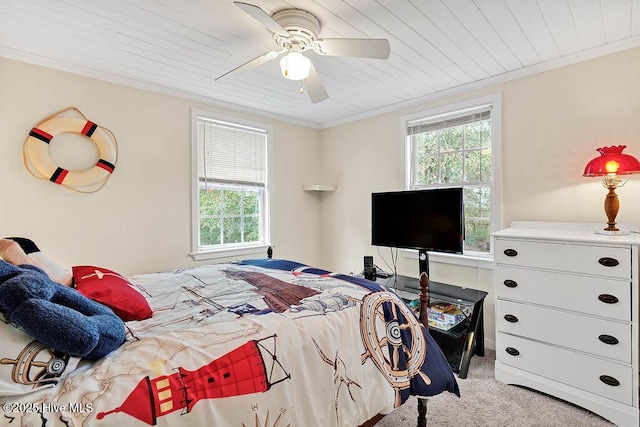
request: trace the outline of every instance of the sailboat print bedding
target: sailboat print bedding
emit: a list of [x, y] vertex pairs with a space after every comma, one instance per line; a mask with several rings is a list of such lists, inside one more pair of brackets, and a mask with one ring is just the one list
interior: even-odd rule
[[[237, 427], [266, 426], [359, 426], [378, 414], [387, 414], [413, 394], [428, 396], [447, 391], [458, 394], [458, 386], [445, 357], [407, 305], [392, 292], [362, 278], [337, 274], [288, 260], [260, 259], [133, 276], [128, 279], [145, 297], [154, 313], [150, 319], [126, 322], [127, 336], [125, 343], [101, 360], [88, 361], [62, 355], [33, 342], [17, 354], [1, 353], [0, 367], [11, 371], [11, 378], [0, 377], [1, 426], [112, 426], [176, 425]], [[23, 393], [7, 392], [1, 382], [22, 381]], [[14, 326], [1, 324], [6, 329]]]

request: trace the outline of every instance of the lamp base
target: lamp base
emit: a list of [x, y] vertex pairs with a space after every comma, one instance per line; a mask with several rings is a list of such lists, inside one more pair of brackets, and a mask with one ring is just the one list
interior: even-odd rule
[[595, 235], [596, 234], [606, 235], [617, 236], [622, 236], [631, 234], [631, 232], [629, 231], [620, 230], [616, 231], [604, 230], [594, 230]]

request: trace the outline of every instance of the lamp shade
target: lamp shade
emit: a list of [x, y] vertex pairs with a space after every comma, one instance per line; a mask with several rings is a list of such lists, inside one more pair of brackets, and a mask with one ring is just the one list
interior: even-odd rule
[[281, 71], [284, 77], [293, 80], [303, 80], [307, 78], [310, 72], [311, 64], [310, 60], [297, 51], [290, 51], [287, 55], [282, 58], [280, 62]]
[[636, 173], [640, 172], [640, 162], [635, 157], [621, 152], [627, 147], [624, 145], [617, 145], [619, 146], [603, 147], [596, 149], [601, 155], [589, 161], [584, 170], [583, 176], [590, 177], [612, 175], [623, 175]]

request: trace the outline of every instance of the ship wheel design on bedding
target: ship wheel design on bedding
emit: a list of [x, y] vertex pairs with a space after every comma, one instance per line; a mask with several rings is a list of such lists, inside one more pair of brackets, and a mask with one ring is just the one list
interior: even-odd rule
[[26, 345], [16, 359], [1, 358], [0, 364], [5, 365], [13, 364], [12, 375], [12, 379], [15, 383], [27, 385], [33, 384], [33, 388], [57, 382], [59, 376], [65, 371], [70, 356], [56, 351], [37, 341], [33, 341]]
[[409, 308], [398, 300], [396, 295], [389, 292], [376, 292], [368, 295], [363, 299], [361, 310], [360, 328], [365, 351], [362, 355], [362, 365], [370, 358], [378, 369], [396, 391], [396, 407], [403, 403], [399, 392], [409, 388], [411, 379], [418, 374], [427, 385], [431, 383], [430, 378], [420, 370], [426, 358], [426, 342], [421, 325]]

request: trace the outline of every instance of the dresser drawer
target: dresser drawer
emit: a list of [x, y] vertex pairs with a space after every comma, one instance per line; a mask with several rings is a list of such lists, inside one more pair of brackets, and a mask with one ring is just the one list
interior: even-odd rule
[[496, 294], [498, 299], [506, 299], [520, 301], [574, 311], [625, 321], [631, 321], [631, 281], [616, 280], [535, 270], [498, 265], [495, 269]]
[[631, 325], [558, 310], [499, 300], [496, 307], [496, 326], [498, 332], [503, 332], [581, 351], [631, 364]]
[[631, 249], [620, 247], [596, 246], [582, 245], [567, 243], [554, 243], [495, 238], [495, 261], [500, 264], [570, 272], [588, 275], [597, 275], [614, 278], [631, 279]]
[[[553, 346], [498, 332], [496, 338], [496, 359], [500, 362], [528, 372], [596, 394], [632, 406], [633, 375], [631, 366], [605, 360]], [[610, 379], [616, 381], [619, 385], [609, 385], [602, 381]], [[507, 350], [513, 353], [518, 352], [517, 356], [510, 354]]]

